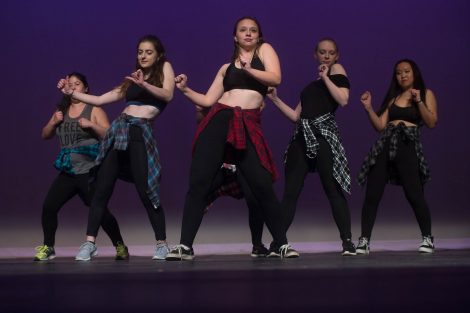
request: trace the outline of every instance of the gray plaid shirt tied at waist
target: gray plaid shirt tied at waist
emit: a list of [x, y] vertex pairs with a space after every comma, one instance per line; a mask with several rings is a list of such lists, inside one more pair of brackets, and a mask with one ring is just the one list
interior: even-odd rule
[[[342, 145], [338, 128], [333, 114], [328, 113], [313, 119], [300, 119], [296, 126], [291, 142], [295, 140], [299, 134], [303, 134], [306, 147], [306, 156], [310, 159], [315, 159], [319, 148], [319, 144], [314, 130], [322, 135], [330, 146], [333, 156], [333, 176], [342, 188], [344, 190], [349, 194], [351, 190], [351, 182], [350, 173], [344, 147]], [[287, 150], [284, 159], [285, 164], [287, 161]]]
[[[393, 161], [397, 153], [398, 141], [401, 140], [408, 140], [413, 142], [418, 160], [419, 172], [421, 182], [423, 185], [430, 180], [430, 171], [422, 150], [422, 145], [420, 139], [420, 127], [408, 127], [402, 122], [397, 125], [389, 124], [372, 147], [369, 153], [362, 164], [360, 172], [358, 176], [358, 182], [361, 186], [365, 184], [369, 171], [375, 164], [378, 156], [384, 149], [385, 144], [389, 141], [389, 160]], [[390, 174], [390, 183], [395, 184], [401, 184], [397, 173], [392, 171]]]
[[152, 134], [152, 125], [150, 120], [143, 118], [134, 117], [123, 113], [112, 123], [100, 145], [100, 151], [95, 161], [95, 165], [100, 165], [107, 153], [112, 148], [116, 150], [123, 151], [127, 150], [127, 148], [129, 141], [129, 129], [131, 124], [141, 128], [144, 142], [147, 153], [147, 162], [148, 174], [147, 179], [148, 185], [147, 194], [155, 209], [159, 208], [160, 202], [160, 190], [161, 168], [158, 149], [157, 150], [156, 142]]

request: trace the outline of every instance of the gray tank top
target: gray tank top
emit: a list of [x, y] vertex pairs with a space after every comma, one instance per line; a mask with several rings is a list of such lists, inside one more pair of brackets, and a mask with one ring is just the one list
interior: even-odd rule
[[[78, 121], [81, 117], [91, 120], [91, 115], [93, 108], [93, 106], [86, 104], [81, 114], [75, 118], [71, 118], [69, 115], [69, 109], [65, 112], [63, 121], [56, 129], [56, 135], [59, 137], [61, 148], [74, 148], [82, 146], [86, 146], [96, 144], [99, 142], [95, 133], [90, 129], [82, 129], [79, 125]], [[82, 174], [87, 173], [94, 165], [94, 159], [91, 157], [83, 154], [75, 153], [71, 153], [70, 158], [74, 174]]]

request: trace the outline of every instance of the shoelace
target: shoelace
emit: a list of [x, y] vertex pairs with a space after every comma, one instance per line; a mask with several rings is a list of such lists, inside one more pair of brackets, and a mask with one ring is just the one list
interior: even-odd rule
[[433, 245], [432, 241], [430, 237], [425, 237], [427, 236], [423, 237], [423, 240], [421, 244], [423, 246], [428, 246], [432, 247]]
[[38, 246], [34, 249], [38, 252], [36, 253], [42, 257], [44, 257], [48, 254], [47, 253], [49, 247], [46, 245], [41, 245], [43, 246]]
[[182, 259], [182, 255], [183, 245], [179, 244], [181, 245], [177, 245], [173, 248], [173, 252], [175, 250], [177, 250], [178, 256], [181, 260]]
[[285, 256], [290, 248], [291, 246], [288, 244], [284, 244], [286, 245], [282, 245], [279, 250], [280, 252], [280, 254], [281, 258], [285, 257]]
[[364, 237], [363, 237], [359, 238], [359, 240], [358, 247], [362, 247], [363, 246], [367, 247], [368, 245], [368, 239]]

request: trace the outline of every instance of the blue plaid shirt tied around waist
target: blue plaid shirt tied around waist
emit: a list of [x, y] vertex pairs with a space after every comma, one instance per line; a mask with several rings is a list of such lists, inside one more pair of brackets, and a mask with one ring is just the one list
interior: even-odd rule
[[[423, 185], [430, 180], [430, 171], [422, 150], [422, 145], [420, 139], [420, 131], [419, 127], [408, 127], [403, 123], [399, 123], [398, 125], [388, 124], [386, 128], [372, 147], [369, 154], [366, 157], [362, 165], [358, 178], [358, 182], [362, 187], [365, 183], [370, 169], [375, 165], [378, 155], [381, 154], [384, 149], [385, 144], [389, 141], [389, 160], [393, 161], [397, 153], [398, 141], [401, 140], [408, 140], [413, 142], [418, 160], [419, 172], [421, 182]], [[395, 184], [400, 184], [400, 180], [396, 172], [395, 172], [391, 166], [392, 171], [390, 173], [390, 183]]]
[[99, 154], [95, 161], [95, 165], [100, 165], [109, 150], [112, 149], [123, 151], [127, 150], [127, 148], [129, 141], [129, 129], [131, 124], [141, 128], [144, 142], [147, 151], [148, 185], [147, 194], [155, 209], [159, 208], [160, 202], [160, 190], [161, 168], [158, 149], [157, 148], [156, 141], [152, 134], [152, 125], [150, 120], [143, 118], [134, 117], [123, 113], [115, 120], [114, 120], [101, 143]]
[[[344, 147], [341, 142], [339, 131], [333, 114], [328, 113], [313, 119], [300, 119], [295, 129], [291, 142], [295, 140], [302, 133], [306, 148], [306, 156], [310, 159], [315, 159], [319, 148], [319, 144], [314, 130], [322, 135], [330, 146], [333, 156], [333, 176], [342, 188], [344, 190], [349, 194], [351, 190], [351, 182], [350, 173]], [[284, 158], [284, 162], [287, 163], [287, 156], [288, 146]]]
[[69, 174], [75, 174], [71, 161], [71, 154], [74, 153], [89, 156], [93, 159], [97, 157], [99, 150], [99, 144], [97, 143], [95, 144], [69, 148], [65, 147], [61, 148], [61, 149], [55, 161], [54, 162], [54, 166], [57, 170], [62, 171]]

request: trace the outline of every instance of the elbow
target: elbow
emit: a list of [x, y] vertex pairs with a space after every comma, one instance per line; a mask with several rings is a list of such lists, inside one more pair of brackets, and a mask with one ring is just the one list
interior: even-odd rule
[[349, 100], [349, 96], [346, 95], [346, 96], [341, 97], [339, 101], [340, 102], [338, 102], [341, 107], [345, 107], [348, 104]]
[[269, 83], [269, 87], [278, 87], [281, 83], [282, 80], [280, 75], [274, 75], [274, 76], [270, 84]]
[[435, 128], [437, 125], [437, 120], [434, 120], [434, 121], [427, 123], [426, 124], [427, 127], [431, 129]]

